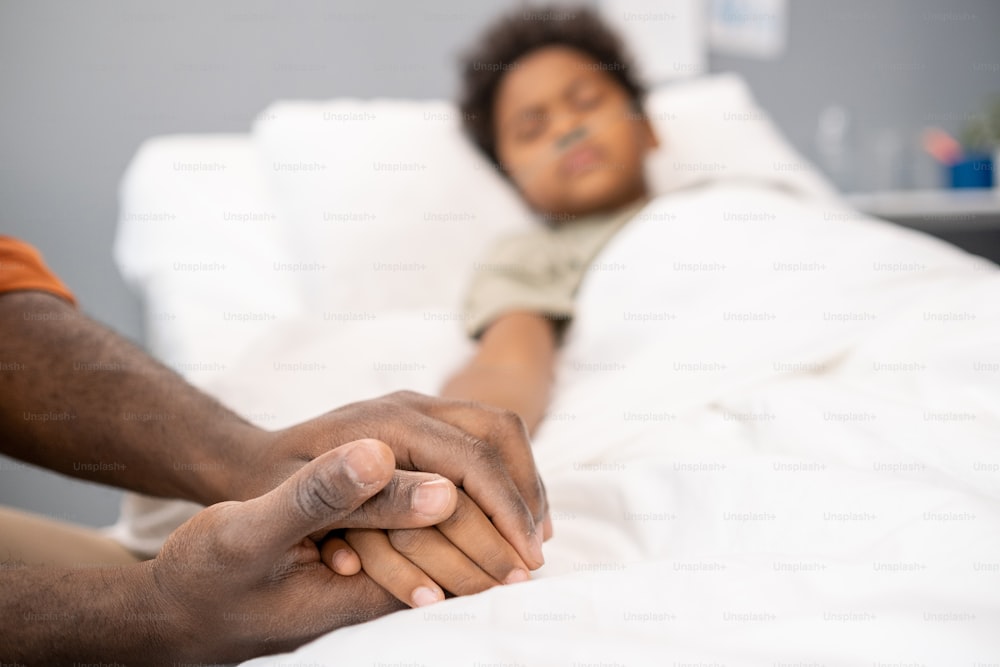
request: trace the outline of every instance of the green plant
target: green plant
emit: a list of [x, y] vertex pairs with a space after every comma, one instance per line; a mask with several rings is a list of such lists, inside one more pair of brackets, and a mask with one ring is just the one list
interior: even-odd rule
[[1000, 94], [995, 94], [988, 101], [982, 113], [975, 115], [965, 123], [960, 134], [960, 142], [968, 149], [980, 151], [989, 153], [1000, 148]]

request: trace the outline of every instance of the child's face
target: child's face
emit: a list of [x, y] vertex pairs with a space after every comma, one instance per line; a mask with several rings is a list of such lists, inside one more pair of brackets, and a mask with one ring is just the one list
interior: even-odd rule
[[495, 127], [498, 155], [518, 189], [531, 206], [542, 213], [559, 216], [582, 215], [626, 204], [646, 194], [643, 161], [647, 151], [657, 146], [657, 139], [647, 119], [634, 110], [626, 90], [592, 58], [570, 47], [552, 46], [536, 50], [518, 60], [500, 82], [495, 103]]

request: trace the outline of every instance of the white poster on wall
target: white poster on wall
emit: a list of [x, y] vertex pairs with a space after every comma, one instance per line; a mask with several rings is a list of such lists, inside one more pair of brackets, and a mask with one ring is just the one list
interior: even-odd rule
[[708, 29], [709, 48], [720, 53], [766, 59], [772, 59], [781, 56], [785, 52], [787, 37], [787, 0], [709, 0]]
[[705, 19], [706, 0], [601, 0], [601, 10], [608, 23], [622, 36], [639, 69], [645, 83], [652, 85], [668, 80], [699, 75], [706, 71]]

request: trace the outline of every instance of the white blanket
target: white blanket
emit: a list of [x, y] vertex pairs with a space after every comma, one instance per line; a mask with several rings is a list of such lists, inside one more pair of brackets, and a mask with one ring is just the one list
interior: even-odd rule
[[[556, 536], [546, 545], [547, 564], [531, 582], [411, 611], [331, 633], [289, 655], [260, 659], [249, 664], [554, 665], [967, 665], [1000, 663], [1000, 302], [998, 267], [932, 239], [825, 203], [810, 202], [758, 186], [731, 183], [660, 197], [622, 231], [596, 262], [581, 290], [578, 314], [560, 360], [555, 401], [534, 445], [552, 505]], [[212, 388], [232, 405], [273, 427], [307, 417], [339, 402], [404, 387], [432, 392], [469, 351], [456, 325], [418, 312], [368, 321], [311, 323], [283, 328]], [[276, 361], [324, 364], [324, 371], [277, 372]]]

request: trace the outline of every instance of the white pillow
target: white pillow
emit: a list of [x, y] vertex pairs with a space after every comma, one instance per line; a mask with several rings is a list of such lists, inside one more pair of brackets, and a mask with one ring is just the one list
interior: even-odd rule
[[307, 303], [314, 308], [376, 313], [388, 309], [429, 309], [456, 312], [475, 265], [497, 235], [531, 227], [533, 223], [529, 209], [460, 132], [458, 111], [445, 101], [361, 100], [342, 99], [324, 102], [283, 101], [275, 103], [258, 118], [253, 134], [279, 198], [294, 227], [295, 252], [301, 261], [319, 264], [324, 269], [305, 274]]
[[120, 187], [120, 214], [114, 249], [115, 259], [127, 283], [144, 298], [147, 345], [155, 355], [197, 384], [203, 385], [232, 365], [259, 335], [302, 310], [296, 273], [275, 269], [292, 261], [284, 233], [291, 228], [270, 195], [270, 185], [262, 178], [254, 147], [247, 135], [164, 136], [145, 141], [128, 167]]
[[[456, 311], [475, 265], [496, 236], [537, 224], [517, 194], [461, 133], [457, 107], [445, 101], [359, 100], [343, 99], [328, 101], [278, 101], [258, 116], [253, 132], [278, 198], [295, 228], [292, 237], [298, 259], [321, 268], [306, 274], [307, 304], [313, 308], [373, 312], [388, 308], [431, 308]], [[833, 196], [825, 181], [780, 135], [739, 77], [728, 73], [670, 85], [651, 92], [647, 106], [663, 144], [646, 165], [656, 195], [719, 179], [754, 179], [815, 196]]]
[[758, 106], [744, 80], [735, 74], [721, 74], [675, 83], [651, 91], [646, 107], [661, 141], [661, 148], [649, 157], [646, 167], [651, 187], [658, 195], [713, 181], [735, 179], [760, 181], [807, 195], [825, 198], [836, 197], [835, 192], [823, 176], [788, 143], [763, 109]]
[[[476, 265], [496, 237], [538, 224], [516, 193], [460, 132], [458, 110], [445, 101], [343, 100], [326, 101], [278, 101], [258, 117], [252, 135], [162, 137], [145, 142], [123, 178], [116, 257], [124, 275], [147, 303], [147, 340], [154, 353], [195, 381], [235, 359], [272, 326], [295, 316], [317, 319], [379, 316], [390, 311], [423, 311], [436, 320], [460, 317], [461, 299]], [[813, 196], [833, 195], [821, 177], [787, 144], [754, 100], [742, 80], [734, 75], [718, 75], [669, 85], [651, 92], [647, 107], [664, 144], [646, 163], [653, 191], [659, 195], [708, 181], [737, 178], [763, 180]], [[226, 265], [220, 270], [184, 270], [195, 263]]]

